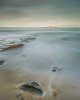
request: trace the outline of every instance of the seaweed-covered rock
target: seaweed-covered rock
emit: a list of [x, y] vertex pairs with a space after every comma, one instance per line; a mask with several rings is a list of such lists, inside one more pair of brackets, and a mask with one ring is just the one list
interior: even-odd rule
[[0, 58], [0, 65], [4, 64], [4, 60], [3, 59], [1, 60]]
[[22, 47], [24, 45], [21, 43], [14, 43], [12, 44], [6, 44], [4, 47], [0, 48], [0, 51], [3, 51], [10, 50], [10, 49]]
[[20, 89], [24, 91], [30, 92], [34, 94], [41, 95], [43, 94], [43, 91], [40, 85], [36, 82], [28, 82], [30, 83], [26, 83], [20, 86]]

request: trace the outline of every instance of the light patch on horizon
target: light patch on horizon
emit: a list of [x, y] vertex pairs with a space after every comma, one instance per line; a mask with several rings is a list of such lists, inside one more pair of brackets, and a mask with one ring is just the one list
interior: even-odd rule
[[4, 23], [2, 20], [1, 25], [1, 27], [46, 27], [50, 26], [57, 27], [75, 27], [75, 24], [77, 28], [78, 27], [80, 26], [80, 22], [78, 25], [78, 22], [74, 22], [64, 21], [66, 22], [62, 21], [54, 21], [56, 20], [52, 21], [48, 20], [50, 21], [33, 21], [26, 19], [28, 20], [25, 19], [21, 19], [23, 20], [17, 20], [16, 22], [16, 20], [12, 22], [13, 21], [8, 20], [4, 20]]

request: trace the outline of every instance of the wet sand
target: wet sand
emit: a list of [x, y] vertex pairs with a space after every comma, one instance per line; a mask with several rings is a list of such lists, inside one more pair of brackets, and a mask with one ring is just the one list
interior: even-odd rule
[[[74, 100], [76, 100], [77, 97], [77, 100], [79, 100], [80, 98], [80, 94], [79, 96], [80, 91], [80, 87], [79, 86], [75, 86], [77, 85], [70, 82], [72, 81], [66, 81], [66, 79], [61, 79], [60, 77], [58, 81], [58, 78], [54, 79], [56, 78], [51, 78], [51, 77], [45, 74], [41, 74], [43, 73], [39, 74], [33, 73], [20, 71], [16, 71], [8, 69], [3, 69], [1, 70], [0, 68], [0, 100], [18, 100], [18, 98], [16, 98], [16, 95], [20, 93], [20, 90], [17, 88], [15, 87], [22, 82], [28, 82], [34, 80], [32, 81], [36, 81], [40, 83], [43, 89], [44, 93], [42, 96], [38, 96], [38, 97], [28, 92], [24, 93], [23, 94], [24, 98], [25, 98], [24, 100], [28, 99], [29, 100], [50, 100], [48, 99], [53, 100], [71, 100], [69, 99]], [[55, 94], [56, 93], [58, 94]]]

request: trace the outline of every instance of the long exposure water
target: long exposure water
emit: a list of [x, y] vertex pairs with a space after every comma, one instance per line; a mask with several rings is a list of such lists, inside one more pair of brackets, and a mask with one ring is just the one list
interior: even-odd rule
[[[15, 88], [16, 86], [19, 82], [36, 81], [40, 83], [43, 89], [44, 93], [45, 94], [40, 97], [37, 97], [37, 98], [32, 95], [28, 94], [24, 95], [24, 100], [80, 100], [80, 28], [0, 28], [0, 45], [4, 44], [7, 42], [18, 41], [26, 37], [35, 37], [36, 39], [29, 42], [25, 41], [23, 41], [21, 42], [25, 45], [22, 47], [4, 51], [0, 51], [0, 59], [5, 59], [4, 64], [0, 65], [0, 100], [18, 100], [18, 98], [16, 98], [17, 91]], [[59, 70], [55, 71], [57, 72], [53, 72], [52, 73], [51, 68], [55, 66], [57, 66], [57, 67], [62, 69], [61, 71]], [[57, 97], [53, 96], [51, 91], [52, 89], [57, 91], [58, 93]]]

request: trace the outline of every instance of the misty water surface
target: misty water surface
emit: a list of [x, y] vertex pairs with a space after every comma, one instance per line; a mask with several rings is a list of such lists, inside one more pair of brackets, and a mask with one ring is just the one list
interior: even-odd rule
[[[5, 59], [5, 61], [3, 65], [0, 65], [0, 100], [18, 100], [18, 98], [16, 98], [17, 91], [15, 88], [16, 86], [19, 82], [36, 81], [40, 83], [43, 89], [45, 95], [42, 96], [37, 98], [32, 95], [28, 94], [24, 95], [25, 100], [27, 100], [27, 98], [29, 98], [28, 100], [80, 100], [80, 78], [79, 80], [80, 74], [80, 30], [79, 28], [75, 29], [77, 28], [70, 29], [72, 28], [67, 29], [65, 28], [62, 29], [58, 28], [34, 28], [29, 29], [27, 28], [23, 29], [15, 28], [3, 28], [5, 29], [0, 29], [0, 42], [6, 40], [6, 39], [10, 41], [12, 40], [10, 39], [16, 39], [25, 38], [25, 36], [35, 37], [37, 39], [36, 40], [28, 42], [25, 41], [21, 42], [25, 45], [23, 47], [10, 50], [2, 52], [0, 52], [0, 59]], [[56, 66], [63, 69], [61, 71], [53, 72], [52, 73], [51, 68], [54, 66]], [[58, 91], [58, 95], [57, 97], [53, 97], [51, 91], [53, 89], [54, 89]]]

